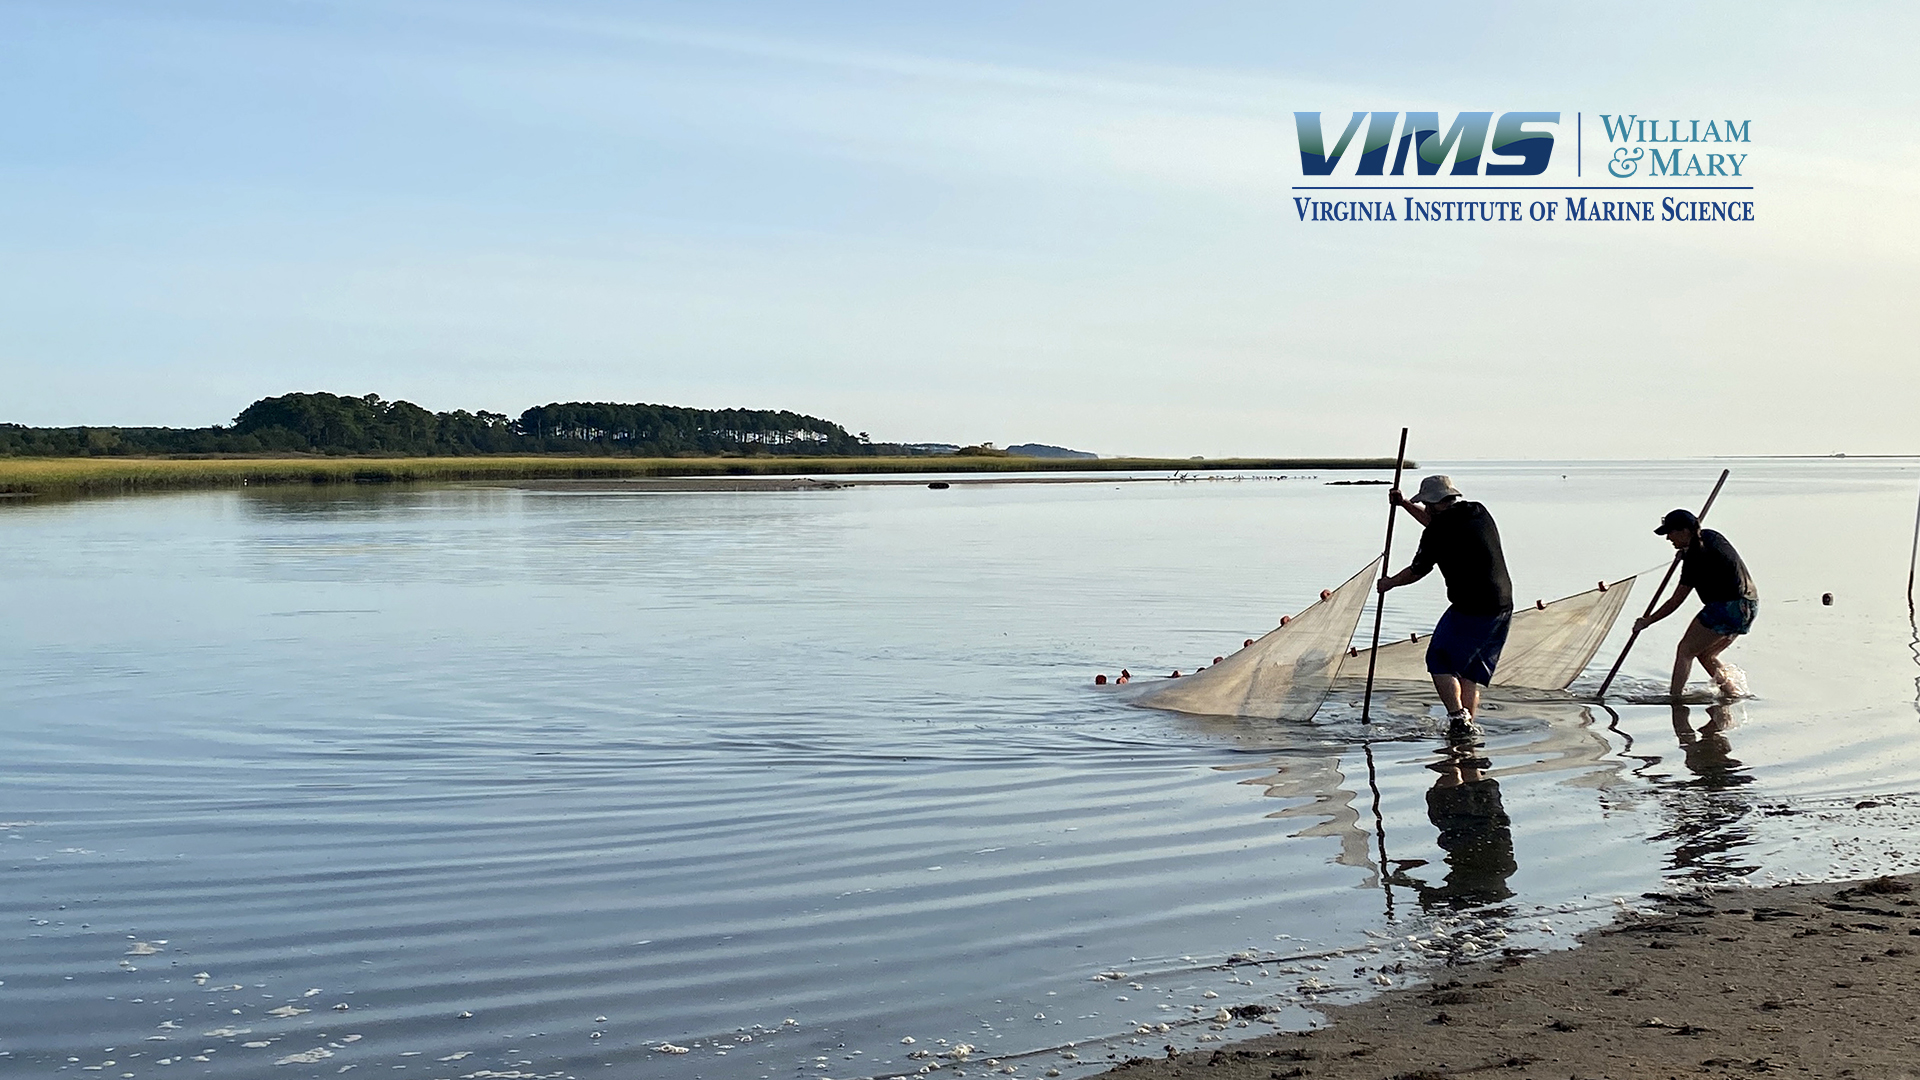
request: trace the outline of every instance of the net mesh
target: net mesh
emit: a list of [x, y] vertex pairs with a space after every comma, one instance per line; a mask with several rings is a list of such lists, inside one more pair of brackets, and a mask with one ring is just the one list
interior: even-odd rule
[[[1636, 578], [1630, 577], [1614, 584], [1554, 601], [1542, 607], [1529, 607], [1515, 611], [1492, 685], [1563, 691], [1584, 671], [1624, 607]], [[1379, 646], [1375, 663], [1375, 680], [1425, 682], [1429, 677], [1425, 665], [1426, 637]], [[1363, 648], [1345, 658], [1338, 676], [1343, 680], [1366, 678], [1369, 650]]]
[[1325, 598], [1235, 654], [1195, 674], [1155, 686], [1136, 699], [1136, 704], [1188, 713], [1287, 720], [1309, 720], [1317, 711], [1347, 658], [1354, 630], [1370, 595], [1381, 561], [1376, 559]]

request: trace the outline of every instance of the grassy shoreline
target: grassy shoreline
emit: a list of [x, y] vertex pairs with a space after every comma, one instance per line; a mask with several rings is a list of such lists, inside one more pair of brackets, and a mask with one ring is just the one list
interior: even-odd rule
[[1392, 468], [1388, 459], [1296, 458], [1165, 459], [1151, 458], [1057, 459], [1012, 457], [772, 457], [668, 458], [516, 456], [397, 458], [314, 457], [268, 458], [0, 458], [0, 494], [77, 496], [266, 485], [317, 485], [355, 483], [418, 483], [500, 480], [891, 474], [896, 473], [990, 473], [1106, 471], [1339, 470]]

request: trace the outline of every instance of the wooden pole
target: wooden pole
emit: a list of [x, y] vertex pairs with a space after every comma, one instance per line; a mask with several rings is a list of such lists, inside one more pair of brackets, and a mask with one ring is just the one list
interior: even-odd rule
[[[1376, 609], [1366, 682], [1363, 699], [1362, 723], [1370, 723], [1370, 704], [1373, 687], [1384, 605], [1384, 594], [1376, 592]], [[1394, 528], [1398, 507], [1390, 500], [1380, 572], [1383, 577], [1390, 572], [1390, 559]], [[1408, 429], [1403, 427], [1399, 440], [1392, 491], [1399, 488], [1403, 469]]]
[[[1650, 617], [1660, 601], [1675, 571], [1679, 567], [1685, 553], [1677, 551], [1658, 587], [1650, 599], [1643, 618]], [[1624, 662], [1641, 631], [1635, 629], [1630, 634], [1628, 641], [1599, 689], [1598, 696], [1603, 698]], [[1724, 469], [1697, 517], [1702, 526], [1730, 471]]]
[[1915, 535], [1912, 551], [1910, 555], [1910, 566], [1908, 590], [1910, 618], [1913, 614], [1914, 604], [1915, 573], [1916, 565], [1920, 565], [1920, 509], [1917, 509]]

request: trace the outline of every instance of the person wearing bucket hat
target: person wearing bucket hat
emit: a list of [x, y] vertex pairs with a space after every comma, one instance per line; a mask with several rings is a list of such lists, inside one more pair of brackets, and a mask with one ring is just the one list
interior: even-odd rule
[[1677, 647], [1669, 694], [1679, 701], [1696, 659], [1723, 695], [1736, 698], [1742, 692], [1732, 674], [1718, 657], [1737, 637], [1749, 632], [1757, 614], [1758, 594], [1746, 565], [1729, 541], [1717, 531], [1702, 528], [1696, 516], [1683, 508], [1668, 512], [1654, 531], [1681, 553], [1682, 567], [1679, 584], [1674, 594], [1653, 613], [1634, 622], [1636, 633], [1674, 613], [1696, 591], [1704, 605], [1684, 632]]
[[1507, 637], [1512, 611], [1512, 588], [1496, 523], [1483, 504], [1465, 500], [1447, 475], [1435, 475], [1424, 478], [1414, 498], [1406, 499], [1396, 487], [1388, 492], [1392, 504], [1406, 509], [1425, 529], [1412, 563], [1400, 572], [1382, 578], [1377, 586], [1380, 593], [1421, 580], [1438, 566], [1446, 583], [1449, 605], [1430, 638], [1426, 665], [1452, 724], [1469, 724], [1478, 708], [1480, 689], [1491, 682]]

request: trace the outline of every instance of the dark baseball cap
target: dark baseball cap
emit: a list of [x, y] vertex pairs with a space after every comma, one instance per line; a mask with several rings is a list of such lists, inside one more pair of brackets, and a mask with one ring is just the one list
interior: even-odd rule
[[1683, 528], [1697, 530], [1699, 525], [1697, 517], [1691, 512], [1684, 509], [1675, 509], [1665, 515], [1655, 533], [1659, 535], [1665, 535], [1674, 530]]

